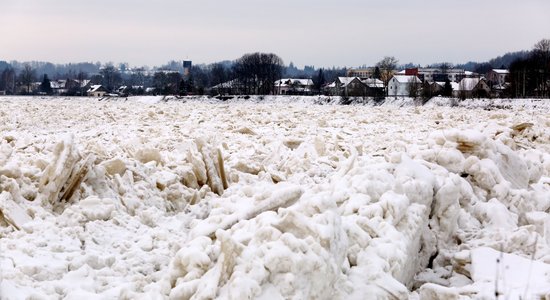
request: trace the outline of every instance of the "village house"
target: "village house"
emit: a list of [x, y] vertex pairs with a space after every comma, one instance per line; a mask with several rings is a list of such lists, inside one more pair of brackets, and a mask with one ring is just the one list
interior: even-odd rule
[[102, 97], [107, 93], [107, 89], [103, 86], [101, 85], [92, 85], [87, 91], [87, 95], [93, 97]]
[[149, 87], [145, 88], [144, 94], [147, 95], [156, 95], [157, 93], [157, 89], [154, 87]]
[[435, 96], [436, 95], [442, 95], [444, 91], [445, 83], [446, 82], [438, 82], [432, 81], [434, 82], [424, 81], [422, 89], [425, 91], [427, 91], [429, 95]]
[[463, 78], [459, 83], [457, 88], [453, 90], [453, 96], [464, 99], [467, 98], [480, 97], [478, 98], [487, 97], [490, 95], [491, 89], [484, 78]]
[[313, 94], [314, 88], [314, 82], [310, 79], [299, 79], [285, 78], [287, 79], [282, 79], [275, 81], [274, 85], [275, 89], [275, 95], [309, 95]]
[[492, 69], [486, 74], [487, 83], [491, 86], [499, 85], [503, 85], [507, 82], [509, 82], [509, 70], [505, 69]]
[[388, 96], [410, 96], [413, 91], [419, 94], [422, 86], [422, 82], [417, 76], [411, 75], [395, 75], [389, 80], [388, 85]]
[[504, 97], [507, 91], [510, 86], [510, 77], [509, 79], [510, 74], [509, 70], [505, 69], [491, 69], [486, 75], [488, 85], [491, 89], [491, 97]]
[[385, 89], [384, 83], [382, 80], [373, 78], [368, 78], [361, 81], [363, 82], [363, 83], [366, 87], [366, 96], [378, 98], [383, 98], [384, 96], [384, 87]]
[[50, 82], [50, 86], [54, 95], [60, 95], [65, 94], [67, 90], [65, 86], [66, 84], [66, 80], [51, 80]]
[[336, 95], [334, 94], [336, 87], [336, 83], [333, 81], [334, 82], [326, 83], [321, 87], [321, 90], [322, 94], [327, 95]]
[[121, 96], [136, 95], [141, 95], [145, 93], [145, 91], [144, 86], [140, 85], [129, 86], [123, 85], [116, 89], [116, 93]]
[[334, 87], [332, 93], [334, 95], [338, 95], [348, 97], [363, 97], [367, 96], [366, 85], [357, 77], [338, 77], [334, 83]]
[[63, 79], [58, 80], [50, 80], [50, 86], [52, 90], [52, 94], [57, 95], [80, 95], [84, 94], [84, 91], [90, 88], [90, 80], [83, 80], [69, 79], [65, 80]]

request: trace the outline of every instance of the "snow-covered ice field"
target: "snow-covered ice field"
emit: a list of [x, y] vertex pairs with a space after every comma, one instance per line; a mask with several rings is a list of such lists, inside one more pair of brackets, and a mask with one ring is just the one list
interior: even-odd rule
[[383, 105], [314, 105], [315, 98], [269, 98], [263, 102], [234, 100], [226, 102], [187, 99], [165, 102], [154, 96], [123, 99], [0, 97], [0, 299], [461, 299], [531, 299], [550, 299], [550, 100], [470, 101], [450, 108], [444, 99], [436, 99], [421, 107], [407, 106], [404, 99]]

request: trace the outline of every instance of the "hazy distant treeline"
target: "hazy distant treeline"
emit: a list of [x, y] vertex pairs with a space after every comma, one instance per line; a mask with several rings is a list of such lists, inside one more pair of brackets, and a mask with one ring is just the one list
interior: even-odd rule
[[[24, 69], [24, 65], [28, 65], [33, 69], [37, 76], [47, 74], [49, 78], [55, 80], [59, 79], [74, 78], [78, 73], [83, 72], [90, 76], [99, 74], [102, 67], [110, 65], [114, 66], [120, 70], [136, 69], [145, 72], [153, 72], [156, 70], [169, 70], [183, 72], [183, 66], [181, 61], [172, 60], [161, 66], [154, 67], [142, 66], [137, 66], [131, 67], [128, 63], [96, 62], [84, 62], [61, 64], [55, 64], [50, 62], [34, 61], [27, 62], [11, 61], [9, 62], [0, 60], [0, 73], [6, 69], [12, 68], [17, 73]], [[454, 67], [463, 69], [479, 73], [485, 73], [492, 68], [509, 68], [514, 61], [527, 58], [533, 51], [525, 51], [511, 52], [497, 57], [485, 62], [470, 62], [454, 65]], [[300, 69], [291, 62], [283, 68], [283, 76], [287, 77], [304, 78], [310, 78], [317, 74], [320, 68], [316, 68], [313, 66], [307, 65]], [[204, 70], [210, 69], [214, 66], [222, 66], [226, 69], [231, 69], [235, 61], [223, 61], [207, 65], [202, 64], [194, 66]], [[400, 68], [419, 67], [420, 65], [412, 63], [399, 65]], [[325, 69], [344, 70], [346, 67], [323, 68]], [[438, 66], [442, 63], [434, 63], [427, 66]]]
[[[27, 62], [9, 61], [0, 61], [0, 92], [7, 94], [19, 94], [52, 93], [50, 81], [57, 80], [79, 82], [71, 88], [62, 89], [65, 95], [84, 95], [84, 87], [79, 85], [84, 82], [88, 85], [101, 84], [112, 92], [124, 85], [134, 94], [144, 94], [149, 87], [159, 94], [203, 94], [211, 87], [234, 80], [238, 81], [244, 92], [267, 94], [273, 91], [273, 82], [281, 78], [308, 78], [312, 79], [318, 91], [322, 84], [334, 81], [339, 76], [345, 76], [347, 67], [317, 68], [307, 65], [303, 68], [298, 68], [291, 62], [287, 65], [276, 54], [253, 53], [245, 55], [234, 61], [224, 61], [211, 64], [193, 65], [188, 75], [184, 75], [182, 61], [173, 60], [159, 67], [131, 66], [127, 63], [117, 63], [85, 62], [62, 64], [35, 61]], [[507, 53], [485, 62], [469, 62], [465, 64], [453, 65], [445, 62], [433, 64], [425, 67], [452, 67], [483, 74], [493, 68], [510, 69], [509, 88], [508, 95], [515, 97], [536, 96], [548, 97], [550, 65], [550, 40], [544, 39], [534, 45], [532, 50]], [[392, 62], [386, 68], [387, 78], [382, 78], [386, 83], [395, 69], [421, 67], [412, 63], [398, 65], [398, 60], [390, 56], [383, 59], [391, 58]], [[385, 65], [382, 59], [376, 66]], [[41, 88], [36, 84], [41, 82]]]

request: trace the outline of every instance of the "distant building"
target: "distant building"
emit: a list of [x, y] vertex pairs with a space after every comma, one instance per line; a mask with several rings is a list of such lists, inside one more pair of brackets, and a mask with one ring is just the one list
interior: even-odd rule
[[275, 94], [282, 95], [310, 95], [313, 93], [314, 87], [313, 81], [310, 79], [302, 79], [286, 78], [275, 81], [274, 86]]
[[363, 79], [363, 80], [358, 77], [338, 77], [334, 82], [326, 84], [322, 87], [321, 86], [321, 91], [326, 95], [342, 96], [349, 97], [370, 97], [379, 98], [384, 96], [384, 84], [382, 80], [371, 78]]
[[510, 80], [510, 74], [509, 70], [505, 69], [491, 69], [486, 75], [487, 82], [491, 90], [491, 97], [505, 97], [509, 91], [511, 85]]
[[430, 95], [439, 95], [443, 94], [444, 89], [445, 85], [445, 82], [443, 82], [437, 81], [439, 82], [433, 81], [435, 82], [424, 81], [423, 86], [423, 90], [427, 92]]
[[142, 95], [145, 91], [144, 86], [140, 85], [136, 85], [130, 86], [123, 85], [116, 89], [116, 93], [121, 96], [136, 95]]
[[460, 82], [464, 78], [474, 77], [477, 75], [475, 73], [467, 71], [463, 69], [457, 69], [451, 68], [447, 69], [439, 68], [409, 68], [397, 73], [400, 75], [417, 76], [421, 81], [436, 82], [443, 82], [447, 79], [452, 82]]
[[87, 95], [93, 97], [102, 97], [107, 93], [107, 89], [101, 85], [92, 85], [88, 91], [87, 90]]
[[64, 79], [50, 81], [50, 86], [52, 90], [52, 95], [82, 95], [83, 91], [90, 88], [90, 80], [82, 80], [70, 79], [64, 80]]
[[61, 95], [66, 93], [67, 91], [66, 84], [67, 80], [51, 80], [50, 83], [51, 88], [54, 95]]
[[453, 91], [453, 96], [461, 98], [483, 97], [487, 97], [490, 95], [491, 89], [485, 79], [475, 78], [465, 78], [460, 81], [457, 89]]
[[373, 68], [369, 68], [355, 69], [351, 68], [353, 69], [348, 69], [346, 72], [346, 76], [349, 77], [359, 77], [360, 79], [364, 79], [372, 77], [374, 70]]
[[395, 75], [389, 80], [388, 85], [388, 96], [409, 96], [413, 87], [410, 85], [417, 85], [413, 88], [415, 88], [418, 93], [421, 89], [422, 81], [418, 77], [414, 75]]
[[366, 87], [366, 96], [378, 98], [383, 98], [384, 96], [384, 90], [385, 86], [383, 81], [379, 79], [372, 78], [368, 78], [368, 79], [361, 80]]
[[505, 83], [509, 82], [509, 74], [510, 74], [509, 70], [505, 69], [491, 69], [487, 74], [487, 79], [488, 83], [492, 86], [499, 86], [497, 85], [503, 86]]
[[335, 82], [334, 90], [333, 94], [336, 95], [355, 97], [362, 97], [366, 96], [366, 86], [359, 77], [338, 77]]

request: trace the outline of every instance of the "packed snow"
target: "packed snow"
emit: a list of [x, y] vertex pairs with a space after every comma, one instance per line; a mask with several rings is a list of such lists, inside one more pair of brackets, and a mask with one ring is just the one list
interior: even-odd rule
[[360, 105], [340, 106], [337, 99], [313, 97], [271, 97], [220, 101], [208, 98], [131, 97], [127, 99], [0, 97], [0, 299], [429, 299], [550, 299], [550, 103], [546, 100], [474, 100], [458, 102], [438, 97], [419, 107], [413, 99], [389, 99], [385, 102], [363, 101]]

